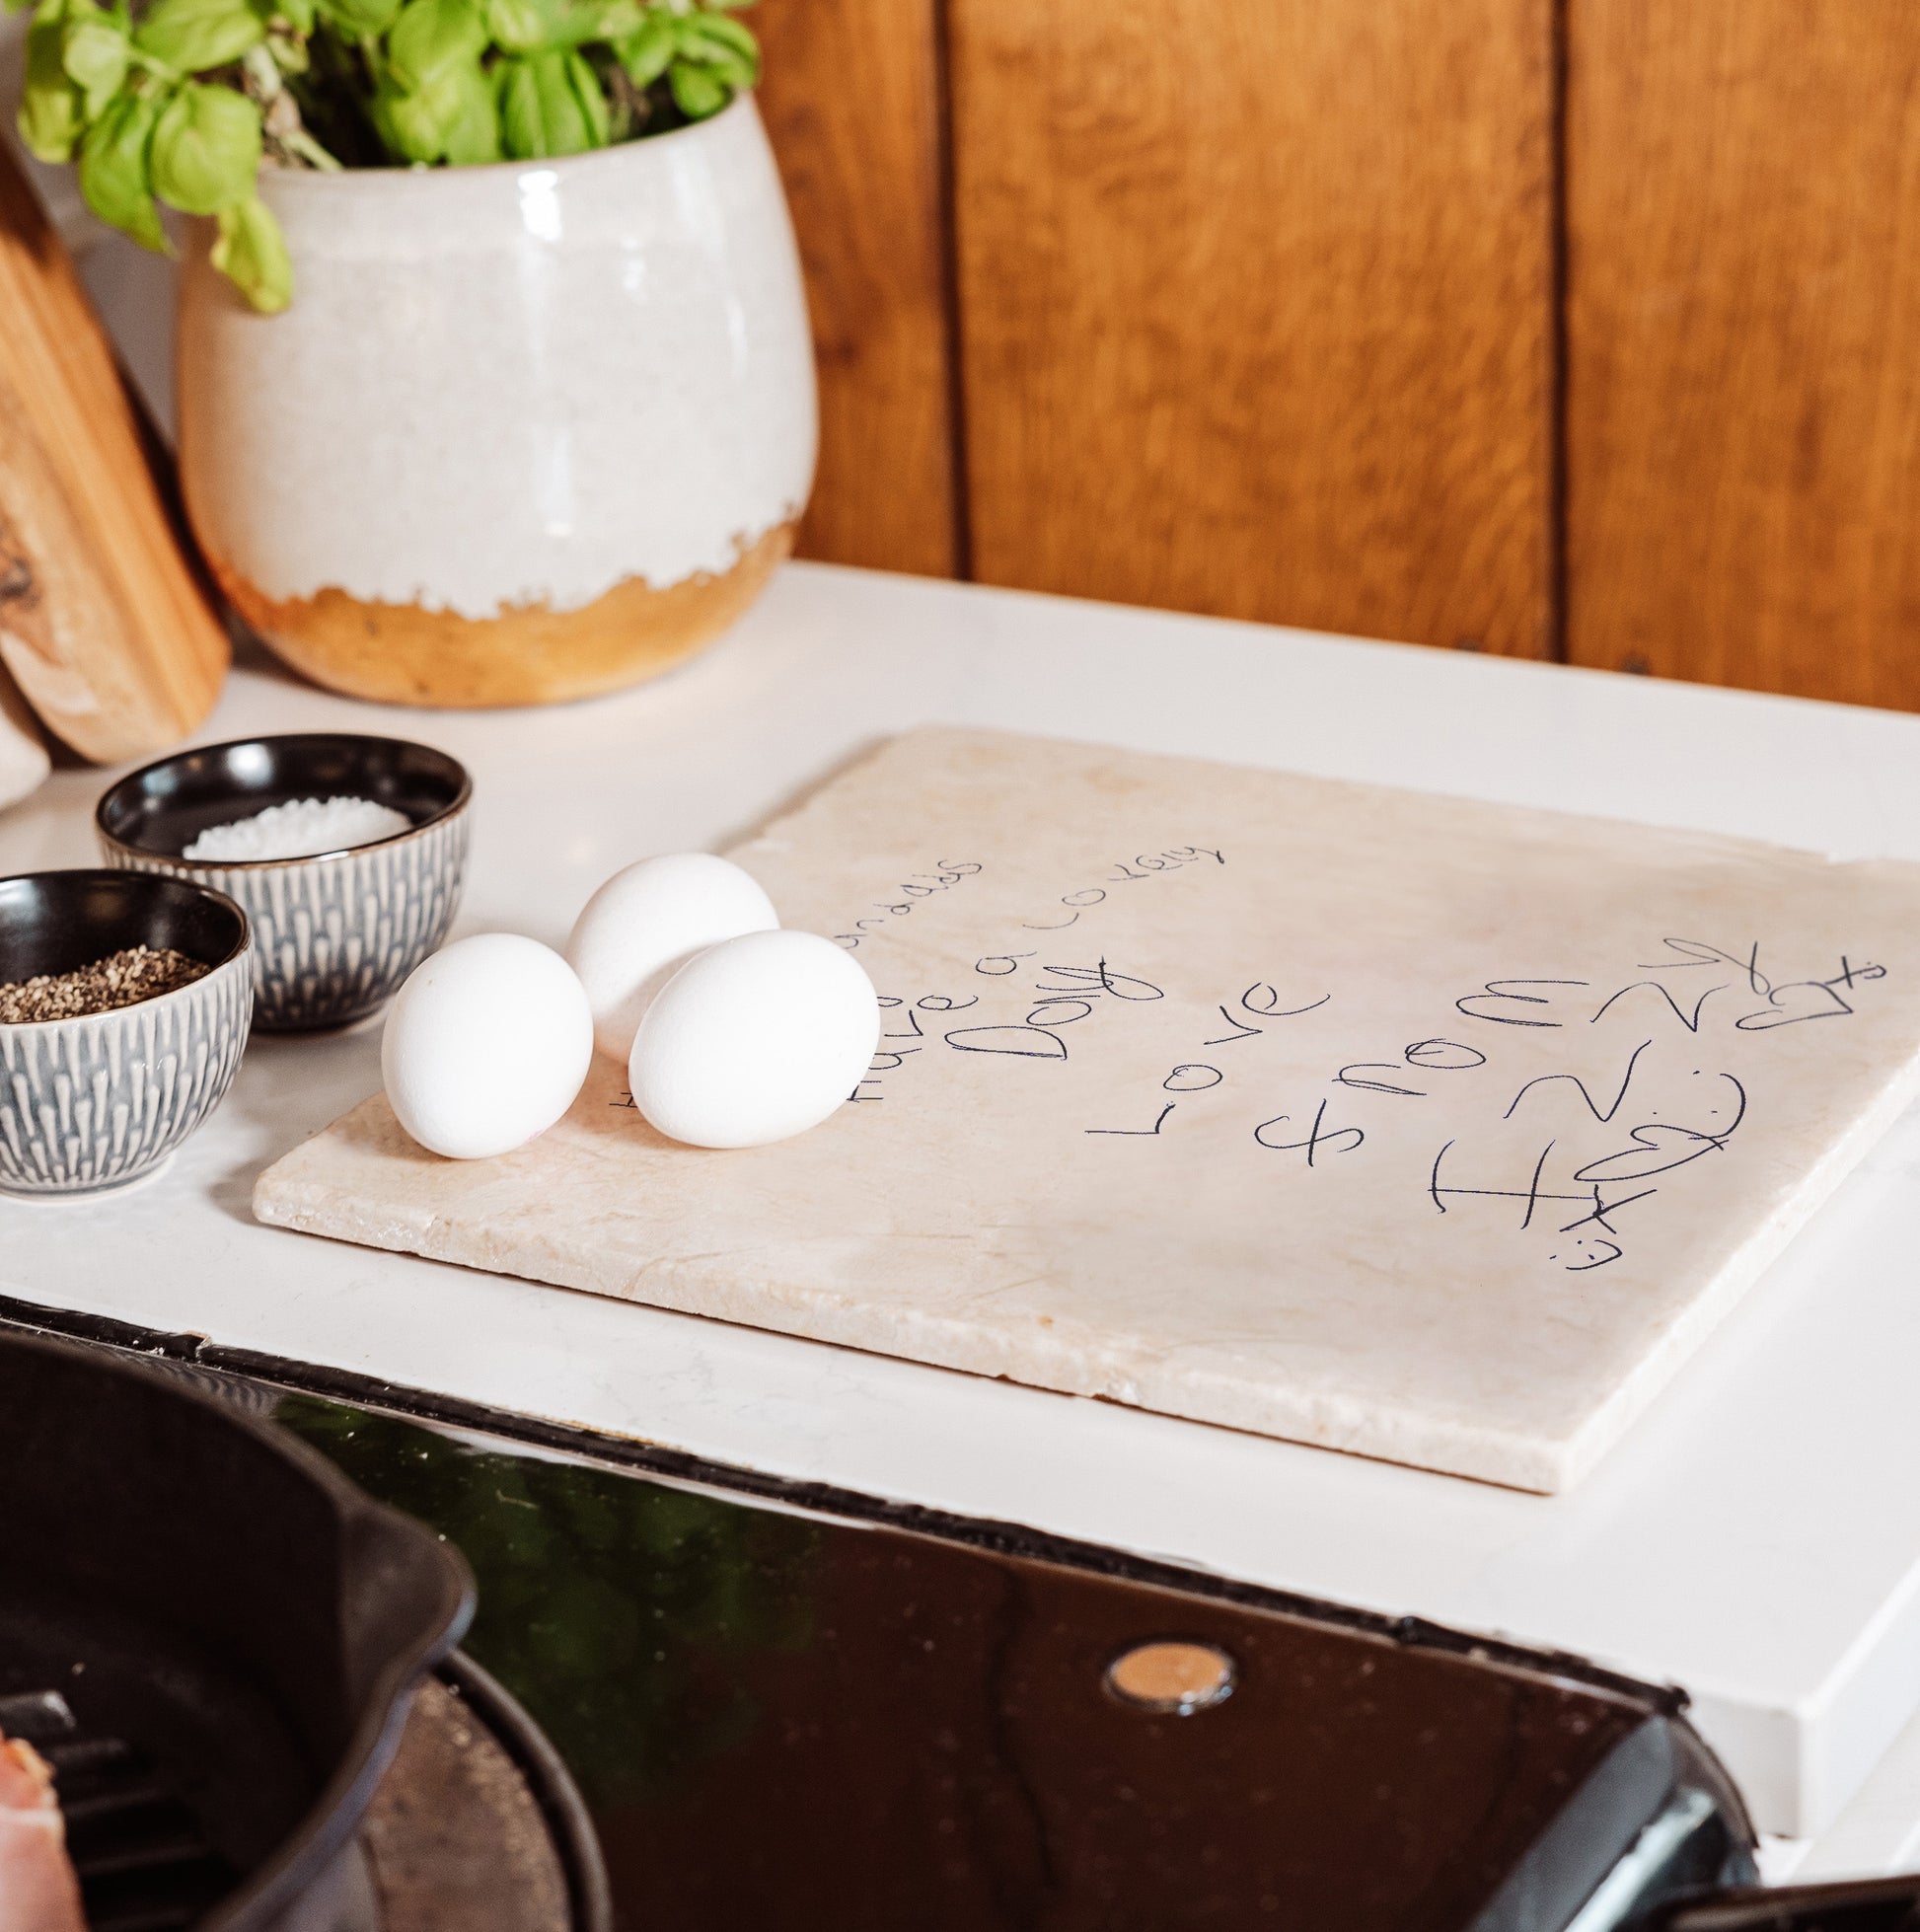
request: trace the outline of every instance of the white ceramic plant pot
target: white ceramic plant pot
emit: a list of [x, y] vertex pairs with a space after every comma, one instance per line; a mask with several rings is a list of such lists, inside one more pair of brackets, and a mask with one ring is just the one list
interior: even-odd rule
[[580, 157], [461, 169], [263, 173], [262, 194], [286, 231], [296, 277], [291, 309], [270, 318], [251, 311], [209, 264], [203, 223], [182, 277], [179, 341], [180, 453], [187, 510], [216, 574], [240, 611], [294, 666], [328, 687], [380, 701], [483, 706], [569, 700], [638, 681], [683, 659], [739, 616], [788, 550], [814, 475], [817, 421], [811, 346], [797, 252], [773, 156], [750, 96], [702, 124]]

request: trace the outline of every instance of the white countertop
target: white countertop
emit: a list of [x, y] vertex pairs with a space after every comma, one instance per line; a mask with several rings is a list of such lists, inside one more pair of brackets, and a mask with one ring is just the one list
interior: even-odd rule
[[[225, 1106], [152, 1188], [90, 1208], [0, 1204], [0, 1292], [670, 1445], [715, 1459], [1110, 1544], [1315, 1596], [1576, 1652], [1642, 1676], [1680, 1682], [1767, 1830], [1811, 1835], [1833, 1823], [1920, 1702], [1920, 1272], [1905, 1223], [1920, 1179], [1920, 1115], [1896, 1128], [1598, 1471], [1568, 1496], [1541, 1498], [260, 1227], [247, 1206], [258, 1170], [378, 1086], [378, 1031], [333, 1039], [257, 1038]], [[475, 866], [459, 929], [515, 929], [557, 944], [589, 890], [617, 866], [651, 852], [723, 846], [876, 738], [921, 721], [978, 723], [1756, 837], [1840, 855], [1920, 857], [1920, 718], [796, 564], [729, 640], [658, 686], [571, 709], [480, 715], [377, 710], [315, 693], [261, 665], [238, 672], [203, 740], [284, 729], [358, 728], [420, 737], [466, 760], [477, 780]], [[0, 872], [94, 862], [89, 813], [107, 775], [71, 768], [0, 821]], [[1874, 1783], [1842, 1821], [1853, 1870], [1901, 1855], [1919, 1809]]]

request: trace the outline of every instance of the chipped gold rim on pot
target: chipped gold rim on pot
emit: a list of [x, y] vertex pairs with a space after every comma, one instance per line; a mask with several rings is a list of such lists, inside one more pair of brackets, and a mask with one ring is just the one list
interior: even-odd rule
[[736, 537], [737, 562], [721, 573], [700, 572], [662, 589], [631, 576], [581, 609], [555, 612], [543, 603], [507, 607], [490, 619], [470, 619], [457, 613], [359, 598], [331, 585], [309, 598], [271, 600], [217, 557], [211, 563], [222, 589], [250, 626], [293, 668], [327, 689], [373, 702], [451, 708], [486, 708], [561, 703], [609, 693], [661, 675], [714, 640], [744, 614], [793, 548], [797, 520], [789, 519], [750, 544]]

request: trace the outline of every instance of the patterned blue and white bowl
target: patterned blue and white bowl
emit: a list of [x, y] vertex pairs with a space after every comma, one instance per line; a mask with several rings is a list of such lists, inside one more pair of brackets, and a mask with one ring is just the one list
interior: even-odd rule
[[[255, 1025], [267, 1032], [342, 1027], [379, 1010], [420, 961], [440, 945], [457, 910], [465, 875], [473, 785], [463, 766], [443, 752], [410, 742], [357, 734], [312, 733], [260, 737], [177, 753], [120, 780], [103, 795], [95, 815], [100, 845], [110, 864], [191, 880], [230, 896], [244, 908], [254, 927]], [[389, 805], [411, 821], [407, 830], [376, 843], [299, 858], [221, 862], [187, 860], [182, 854], [204, 830], [300, 798], [357, 797]]]
[[188, 882], [101, 869], [37, 873], [0, 879], [0, 983], [70, 972], [136, 945], [173, 949], [208, 965], [206, 975], [184, 987], [112, 1011], [63, 1019], [0, 1024], [0, 1196], [78, 1197], [113, 1191], [154, 1175], [222, 1099], [237, 1070], [248, 1037], [253, 999], [249, 921], [233, 900]]

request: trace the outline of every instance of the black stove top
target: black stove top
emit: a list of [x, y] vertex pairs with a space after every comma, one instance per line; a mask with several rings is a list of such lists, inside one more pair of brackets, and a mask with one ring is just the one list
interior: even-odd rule
[[[302, 1395], [283, 1396], [275, 1414], [376, 1495], [424, 1520], [461, 1546], [480, 1580], [480, 1610], [465, 1647], [523, 1702], [580, 1784], [604, 1849], [616, 1923], [631, 1928], [817, 1927], [843, 1932], [1270, 1926], [1421, 1929], [1558, 1926], [1681, 1784], [1714, 1792], [1674, 1844], [1668, 1879], [1707, 1883], [1744, 1871], [1737, 1803], [1659, 1695], [1511, 1658], [1469, 1654], [1440, 1633], [1211, 1597], [1018, 1553], [790, 1511]], [[1568, 1830], [1570, 1800], [1611, 1778], [1611, 1809]], [[1215, 1680], [1181, 1691], [1180, 1661], [1216, 1660]], [[1171, 1689], [1153, 1673], [1172, 1656]]]
[[[324, 1932], [490, 1932], [495, 1923], [523, 1932], [722, 1932], [762, 1925], [840, 1932], [1161, 1932], [1177, 1926], [1397, 1932], [1608, 1932], [1655, 1899], [1751, 1878], [1751, 1838], [1737, 1796], [1680, 1718], [1681, 1699], [1584, 1666], [1041, 1536], [698, 1464], [685, 1455], [276, 1363], [228, 1359], [193, 1337], [99, 1335], [276, 1418], [375, 1495], [456, 1543], [479, 1580], [479, 1611], [446, 1679], [423, 1690]], [[1604, 1880], [1620, 1910], [1588, 1904]]]

